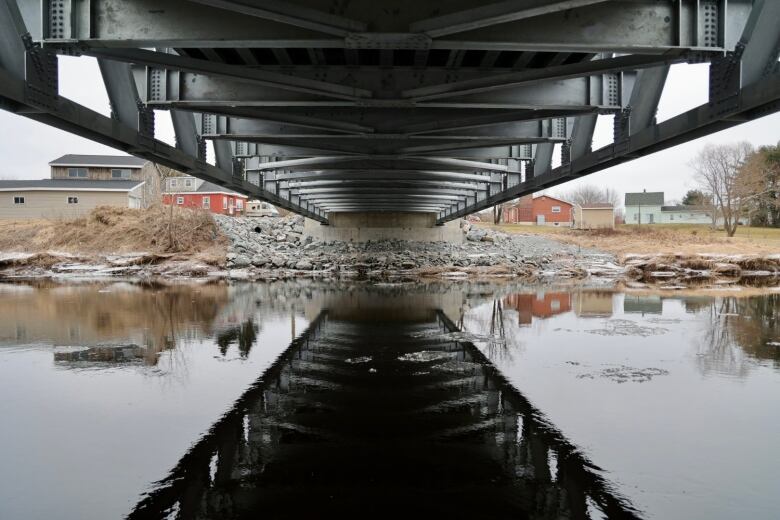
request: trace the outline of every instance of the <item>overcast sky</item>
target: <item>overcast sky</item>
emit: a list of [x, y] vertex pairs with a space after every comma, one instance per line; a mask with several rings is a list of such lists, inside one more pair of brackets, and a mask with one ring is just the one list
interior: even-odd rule
[[[780, 113], [770, 116], [602, 171], [552, 189], [551, 194], [566, 191], [578, 183], [610, 186], [622, 193], [629, 191], [665, 191], [667, 200], [680, 199], [688, 189], [696, 187], [688, 162], [707, 142], [724, 143], [746, 140], [756, 145], [775, 144], [780, 140]], [[49, 176], [48, 162], [66, 153], [89, 154], [115, 154], [121, 152], [14, 114], [0, 110], [0, 168], [0, 179], [39, 179]], [[90, 58], [60, 57], [60, 94], [108, 116], [110, 109], [96, 61]], [[663, 121], [707, 101], [707, 65], [682, 65], [673, 66], [658, 110], [658, 120]], [[594, 149], [609, 143], [612, 137], [612, 119], [600, 116], [593, 144]], [[168, 115], [162, 111], [157, 118], [157, 138], [173, 145], [173, 132]]]

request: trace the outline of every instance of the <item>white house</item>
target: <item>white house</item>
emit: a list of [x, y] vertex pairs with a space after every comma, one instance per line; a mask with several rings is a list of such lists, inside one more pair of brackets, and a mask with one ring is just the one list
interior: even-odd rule
[[712, 224], [712, 219], [711, 209], [705, 207], [688, 205], [665, 205], [664, 192], [644, 192], [625, 193], [625, 223], [630, 224]]

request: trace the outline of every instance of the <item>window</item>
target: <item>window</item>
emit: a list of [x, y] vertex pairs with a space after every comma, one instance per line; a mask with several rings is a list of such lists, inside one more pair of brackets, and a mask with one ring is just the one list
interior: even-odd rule
[[239, 199], [237, 199], [236, 204], [237, 209], [239, 210], [243, 210], [243, 200]]
[[210, 196], [204, 196], [202, 200], [202, 204], [203, 208], [208, 209], [210, 209]]
[[130, 179], [131, 173], [132, 172], [128, 169], [112, 169], [111, 172], [111, 178], [114, 179]]
[[25, 197], [23, 196], [14, 196], [14, 204], [17, 205], [21, 204], [25, 204]]
[[68, 168], [68, 177], [71, 178], [87, 178], [87, 169], [85, 168]]
[[183, 205], [184, 203], [184, 197], [177, 197], [176, 200], [176, 204], [179, 205]]
[[638, 221], [639, 215], [638, 213], [634, 213], [634, 217], [633, 219], [634, 221]]
[[672, 213], [670, 216], [670, 220], [674, 221], [672, 220], [674, 220], [674, 216]]
[[552, 206], [551, 211], [553, 213], [560, 213], [561, 211], [561, 207], [559, 206]]
[[193, 185], [193, 180], [191, 179], [185, 179], [184, 182], [184, 186], [187, 187], [192, 187]]
[[228, 207], [228, 202], [227, 197], [223, 197], [223, 210], [226, 210]]
[[169, 182], [169, 186], [170, 188], [174, 188], [177, 187], [177, 179], [170, 179]]
[[74, 196], [70, 196], [68, 197], [67, 198], [67, 203], [70, 204], [78, 204], [78, 197]]

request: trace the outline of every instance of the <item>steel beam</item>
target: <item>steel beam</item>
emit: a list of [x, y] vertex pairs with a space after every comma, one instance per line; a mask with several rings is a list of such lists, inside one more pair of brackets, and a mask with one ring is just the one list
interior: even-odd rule
[[780, 72], [775, 72], [755, 84], [745, 87], [739, 95], [735, 105], [726, 113], [718, 106], [708, 103], [629, 136], [624, 142], [613, 144], [587, 154], [569, 165], [550, 171], [547, 175], [537, 176], [513, 188], [491, 196], [478, 203], [447, 214], [439, 219], [440, 223], [455, 219], [509, 200], [555, 186], [573, 179], [592, 173], [695, 139], [717, 132], [780, 110]]
[[241, 14], [312, 30], [327, 34], [344, 37], [351, 32], [363, 32], [367, 30], [367, 24], [363, 22], [333, 15], [324, 11], [306, 8], [289, 2], [270, 0], [255, 0], [251, 2], [223, 0], [189, 0], [195, 3], [206, 5]]
[[[78, 48], [116, 47], [150, 48], [171, 47], [220, 48], [396, 48], [506, 50], [551, 50], [555, 52], [635, 52], [660, 54], [677, 49], [710, 49], [734, 43], [724, 39], [710, 41], [688, 23], [705, 15], [700, 2], [679, 2], [648, 0], [619, 0], [579, 6], [569, 10], [558, 10], [533, 17], [533, 23], [521, 19], [485, 26], [485, 19], [491, 23], [496, 18], [490, 15], [473, 17], [480, 27], [435, 38], [408, 27], [416, 23], [432, 23], [424, 20], [430, 11], [424, 4], [406, 6], [402, 9], [389, 0], [343, 4], [341, 18], [371, 24], [374, 32], [352, 31], [346, 35], [334, 34], [326, 15], [319, 22], [319, 29], [301, 27], [301, 21], [318, 23], [310, 17], [293, 16], [283, 21], [270, 19], [183, 0], [134, 0], [131, 4], [121, 0], [93, 0], [89, 2], [73, 2], [71, 15], [64, 26], [53, 32], [47, 24], [49, 12], [43, 13], [37, 27], [44, 27], [41, 35], [48, 44], [69, 45]], [[724, 36], [742, 31], [740, 13], [750, 10], [751, 4], [745, 1], [731, 0], [728, 4], [729, 17], [724, 10], [718, 11], [715, 23], [725, 28]], [[522, 12], [504, 6], [502, 16], [522, 16]], [[475, 2], [457, 16], [461, 17], [471, 9], [483, 10], [485, 6]], [[399, 11], [400, 16], [386, 16], [391, 9]], [[19, 0], [35, 6], [38, 0]], [[300, 23], [289, 23], [297, 18]]]
[[432, 38], [435, 38], [509, 22], [511, 22], [599, 3], [606, 0], [564, 0], [560, 1], [538, 0], [509, 0], [502, 2], [485, 5], [472, 9], [464, 10], [418, 21], [410, 25], [410, 32], [423, 32]]

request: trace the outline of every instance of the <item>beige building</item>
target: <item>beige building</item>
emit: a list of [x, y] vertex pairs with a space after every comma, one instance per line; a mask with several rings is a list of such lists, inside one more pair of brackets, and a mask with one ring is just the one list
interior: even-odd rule
[[27, 181], [18, 180], [10, 181], [0, 181], [0, 219], [65, 218], [75, 218], [89, 213], [94, 207], [108, 205], [135, 208], [144, 207], [144, 182], [129, 180], [105, 181], [58, 179], [46, 179]]
[[155, 164], [145, 159], [131, 156], [68, 154], [50, 162], [51, 179], [81, 181], [133, 181], [144, 182], [143, 188], [142, 207], [147, 207], [155, 202], [160, 200], [162, 191], [160, 181], [160, 174]]
[[615, 225], [615, 218], [613, 205], [609, 203], [593, 203], [581, 206], [575, 203], [572, 213], [573, 220], [572, 227], [575, 229], [614, 229]]

